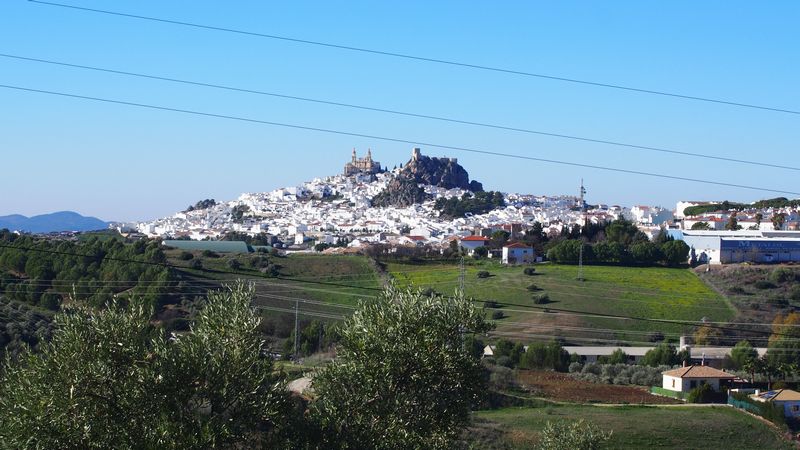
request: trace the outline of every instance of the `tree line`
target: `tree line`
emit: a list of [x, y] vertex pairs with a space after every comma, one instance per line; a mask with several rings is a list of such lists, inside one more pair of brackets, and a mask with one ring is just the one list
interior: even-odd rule
[[584, 263], [599, 263], [629, 265], [656, 265], [677, 266], [688, 263], [690, 248], [682, 241], [675, 240], [663, 230], [652, 241], [630, 221], [620, 218], [605, 225], [588, 225], [584, 227], [576, 226], [562, 235], [560, 239], [547, 245], [547, 256], [551, 261], [564, 264], [574, 264], [578, 262], [582, 247]]

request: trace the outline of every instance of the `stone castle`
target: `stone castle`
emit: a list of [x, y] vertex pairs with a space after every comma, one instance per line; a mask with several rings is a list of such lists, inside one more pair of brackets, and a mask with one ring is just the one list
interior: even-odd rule
[[376, 174], [381, 172], [381, 166], [379, 162], [372, 160], [371, 149], [369, 149], [365, 158], [358, 158], [356, 152], [355, 147], [352, 152], [352, 159], [344, 167], [344, 176], [351, 176], [357, 174]]

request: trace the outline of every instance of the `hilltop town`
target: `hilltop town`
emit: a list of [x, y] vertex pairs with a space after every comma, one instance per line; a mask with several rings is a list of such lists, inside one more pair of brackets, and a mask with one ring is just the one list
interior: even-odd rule
[[[581, 222], [582, 215], [578, 197], [570, 195], [554, 196], [512, 193], [503, 193], [504, 205], [482, 214], [466, 213], [464, 217], [447, 217], [434, 207], [437, 199], [461, 198], [483, 188], [480, 182], [469, 181], [467, 172], [452, 158], [433, 158], [422, 155], [416, 147], [408, 163], [392, 170], [381, 169], [381, 164], [373, 159], [371, 150], [364, 158], [358, 158], [354, 150], [342, 173], [262, 193], [245, 193], [234, 201], [209, 203], [160, 219], [135, 224], [138, 231], [150, 237], [187, 238], [195, 240], [216, 239], [231, 231], [252, 234], [265, 233], [297, 246], [336, 242], [346, 236], [351, 247], [371, 242], [446, 245], [454, 237], [468, 236], [485, 229], [514, 226], [522, 231], [537, 222], [546, 225], [548, 231], [559, 232], [564, 228]], [[615, 219], [621, 215], [634, 217], [643, 225], [651, 225], [670, 218], [670, 212], [658, 207], [630, 209], [619, 206], [598, 205], [589, 207], [585, 214], [590, 222], [602, 223]], [[376, 207], [373, 200], [404, 178], [417, 178], [411, 181], [424, 192], [424, 201], [403, 206], [395, 205]]]

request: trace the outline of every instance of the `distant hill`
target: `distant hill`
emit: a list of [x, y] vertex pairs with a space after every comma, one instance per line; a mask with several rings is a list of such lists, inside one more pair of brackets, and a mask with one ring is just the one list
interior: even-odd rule
[[17, 214], [5, 216], [0, 216], [0, 229], [6, 228], [13, 231], [22, 231], [34, 233], [43, 233], [65, 231], [87, 231], [100, 230], [108, 228], [109, 223], [93, 217], [89, 217], [70, 211], [57, 212], [29, 217]]

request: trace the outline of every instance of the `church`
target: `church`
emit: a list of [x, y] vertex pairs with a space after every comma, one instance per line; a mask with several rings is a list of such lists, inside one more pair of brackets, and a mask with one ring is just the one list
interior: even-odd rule
[[369, 149], [365, 158], [358, 158], [356, 152], [355, 147], [352, 152], [352, 160], [346, 164], [343, 172], [345, 176], [350, 176], [361, 173], [366, 174], [376, 174], [381, 172], [381, 166], [379, 162], [372, 160], [371, 149]]

